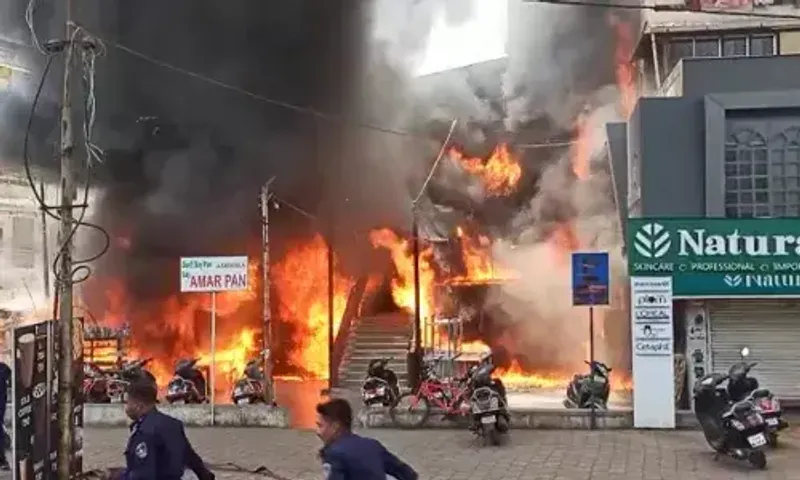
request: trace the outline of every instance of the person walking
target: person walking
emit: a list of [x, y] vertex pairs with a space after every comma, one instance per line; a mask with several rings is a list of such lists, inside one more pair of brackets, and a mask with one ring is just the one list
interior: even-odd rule
[[377, 440], [359, 436], [352, 432], [353, 411], [347, 400], [337, 398], [317, 405], [317, 434], [323, 443], [320, 454], [323, 464], [323, 472], [326, 480], [385, 480], [388, 474], [398, 480], [418, 480], [418, 475], [414, 469], [389, 451]]
[[131, 432], [125, 452], [126, 468], [115, 476], [120, 480], [180, 480], [186, 469], [192, 470], [199, 480], [212, 480], [216, 477], [205, 465], [199, 455], [195, 452], [186, 436], [182, 422], [158, 411], [155, 406], [157, 401], [157, 387], [148, 378], [140, 378], [128, 385], [125, 412], [132, 421]]

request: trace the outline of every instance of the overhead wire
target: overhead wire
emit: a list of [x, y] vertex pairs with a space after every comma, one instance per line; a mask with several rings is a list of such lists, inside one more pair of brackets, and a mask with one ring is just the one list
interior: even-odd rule
[[[82, 76], [84, 88], [84, 143], [87, 153], [82, 204], [78, 205], [81, 211], [77, 219], [72, 219], [72, 227], [66, 237], [62, 239], [52, 264], [52, 270], [57, 281], [73, 284], [80, 283], [88, 279], [91, 274], [91, 269], [88, 264], [98, 259], [110, 249], [111, 239], [107, 231], [97, 224], [85, 221], [91, 189], [91, 167], [93, 163], [102, 160], [102, 151], [92, 143], [92, 133], [96, 116], [95, 81], [95, 58], [104, 52], [104, 47], [97, 44], [95, 39], [86, 35], [82, 28], [76, 26], [71, 37], [64, 45], [63, 49], [56, 47], [48, 49], [42, 46], [41, 50], [48, 57], [33, 100], [24, 136], [23, 149], [23, 160], [26, 177], [38, 206], [48, 217], [61, 221], [62, 217], [57, 213], [59, 208], [47, 205], [46, 200], [36, 187], [31, 170], [29, 145], [32, 126], [38, 104], [56, 53], [63, 53], [64, 49], [71, 49], [65, 57], [69, 58], [80, 41], [81, 50]], [[60, 272], [59, 264], [67, 246], [72, 240], [80, 227], [86, 227], [101, 232], [105, 242], [99, 252], [87, 258], [74, 260], [72, 272]], [[69, 64], [65, 61], [65, 68], [71, 68]]]
[[[430, 142], [436, 140], [429, 136], [408, 131], [383, 126], [348, 118], [343, 115], [323, 112], [313, 108], [297, 105], [265, 96], [202, 74], [185, 69], [138, 51], [123, 44], [91, 34], [108, 47], [114, 48], [152, 64], [187, 76], [208, 84], [243, 95], [257, 101], [301, 114], [344, 125], [354, 128], [369, 130], [397, 136], [422, 140]], [[573, 142], [559, 142], [553, 143], [545, 142], [543, 143], [527, 144], [524, 148], [560, 148]]]
[[37, 4], [36, 0], [29, 0], [26, 6], [25, 15], [25, 21], [29, 31], [31, 37], [31, 41], [35, 49], [41, 54], [47, 55], [46, 50], [42, 46], [35, 31], [34, 22], [34, 15], [36, 8]]

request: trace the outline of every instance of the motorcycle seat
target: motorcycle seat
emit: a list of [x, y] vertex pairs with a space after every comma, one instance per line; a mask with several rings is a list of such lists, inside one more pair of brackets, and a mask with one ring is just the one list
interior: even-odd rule
[[750, 395], [751, 397], [755, 399], [762, 398], [767, 398], [771, 396], [771, 392], [767, 389], [755, 389]]
[[727, 410], [722, 414], [722, 418], [729, 418], [750, 410], [752, 410], [753, 406], [751, 402], [747, 401], [741, 401], [735, 403]]

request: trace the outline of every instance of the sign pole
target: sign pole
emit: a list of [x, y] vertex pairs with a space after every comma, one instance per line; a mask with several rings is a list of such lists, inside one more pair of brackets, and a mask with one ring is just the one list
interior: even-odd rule
[[[594, 366], [595, 356], [595, 346], [594, 323], [594, 306], [590, 304], [589, 309], [589, 348], [590, 364]], [[590, 414], [590, 430], [596, 429], [596, 402], [592, 400]]]
[[215, 425], [215, 401], [216, 373], [215, 369], [216, 363], [216, 292], [212, 290], [211, 295], [211, 366], [209, 374], [210, 378], [210, 405], [211, 425]]
[[[12, 480], [18, 480], [19, 476], [19, 463], [17, 459], [17, 414], [19, 406], [17, 404], [17, 356], [17, 345], [16, 336], [17, 320], [14, 320], [11, 331], [11, 346], [9, 360], [9, 365], [11, 368], [11, 397], [12, 403], [11, 407], [12, 411], [11, 420], [11, 454]], [[0, 454], [5, 454], [5, 452], [0, 452]]]

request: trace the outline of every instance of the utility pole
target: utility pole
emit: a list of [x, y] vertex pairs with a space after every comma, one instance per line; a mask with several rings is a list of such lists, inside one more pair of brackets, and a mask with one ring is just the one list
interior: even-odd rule
[[71, 0], [66, 0], [66, 51], [64, 69], [61, 115], [60, 121], [61, 127], [60, 149], [61, 193], [59, 212], [61, 222], [59, 235], [60, 249], [60, 259], [57, 278], [59, 306], [60, 340], [60, 360], [58, 380], [58, 414], [60, 429], [57, 469], [59, 480], [70, 479], [73, 449], [73, 408], [74, 404], [73, 391], [74, 361], [73, 346], [74, 331], [73, 314], [73, 262], [72, 258], [73, 244], [73, 230], [76, 226], [73, 217], [73, 202], [76, 192], [75, 181], [73, 115], [71, 90], [73, 82], [71, 72], [74, 61], [73, 56], [77, 47], [74, 43], [76, 26], [72, 22], [71, 14], [72, 4]]
[[[47, 214], [45, 204], [40, 207], [41, 213], [41, 220], [42, 224], [41, 228], [42, 238], [42, 251], [43, 285], [44, 295], [45, 299], [49, 299], [52, 293], [50, 290], [50, 267], [47, 222]], [[40, 197], [46, 204], [44, 181], [40, 181]]]
[[270, 256], [269, 233], [269, 201], [271, 197], [269, 187], [276, 177], [272, 177], [261, 189], [262, 240], [262, 272], [263, 294], [263, 350], [270, 353], [263, 356], [264, 366], [265, 387], [264, 391], [265, 401], [269, 406], [274, 400], [274, 385], [272, 371], [273, 354], [272, 347], [271, 297], [270, 296], [271, 285], [270, 280]]

